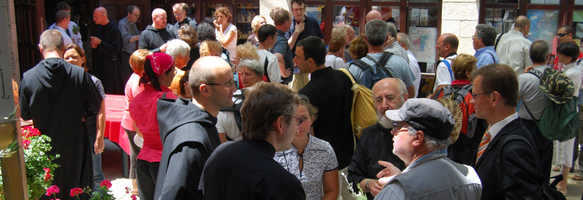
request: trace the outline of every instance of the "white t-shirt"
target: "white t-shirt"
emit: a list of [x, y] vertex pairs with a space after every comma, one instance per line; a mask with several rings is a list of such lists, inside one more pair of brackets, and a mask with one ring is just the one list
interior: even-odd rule
[[343, 59], [335, 56], [336, 55], [326, 55], [325, 59], [326, 59], [325, 65], [332, 68], [337, 70], [341, 68], [345, 65], [345, 63]]
[[277, 58], [275, 55], [266, 50], [257, 50], [257, 52], [260, 58], [259, 60], [263, 67], [264, 65], [265, 67], [265, 59], [267, 56], [268, 65], [266, 74], [268, 75], [270, 82], [275, 83], [280, 83], [281, 81], [281, 76], [280, 72], [279, 65]]
[[419, 86], [420, 88], [421, 74], [420, 67], [416, 59], [412, 53], [411, 51], [407, 50], [407, 52], [409, 60], [409, 65], [414, 76], [415, 76], [415, 80], [413, 82], [414, 87], [415, 91], [415, 98], [417, 98], [418, 94]]
[[[226, 48], [229, 53], [229, 56], [231, 63], [232, 61], [233, 63], [237, 56], [236, 57], [236, 52], [237, 34], [237, 29], [235, 25], [231, 24], [229, 24], [229, 26], [225, 29], [223, 33], [222, 32], [223, 37], [226, 37], [228, 32], [232, 30], [235, 34], [234, 39], [228, 44], [223, 46]], [[217, 29], [216, 34], [221, 34]]]
[[215, 126], [219, 134], [220, 133], [226, 133], [227, 137], [232, 139], [235, 141], [241, 140], [242, 138], [240, 131], [237, 125], [234, 117], [234, 113], [231, 111], [220, 111], [218, 115], [217, 116], [217, 122]]
[[442, 85], [451, 85], [452, 81], [456, 79], [453, 76], [453, 70], [450, 74], [450, 72], [448, 68], [444, 62], [448, 62], [451, 67], [452, 61], [455, 57], [456, 59], [457, 55], [453, 55], [446, 58], [445, 61], [439, 63], [439, 64], [436, 71], [436, 79], [433, 91], [435, 92], [438, 87]]

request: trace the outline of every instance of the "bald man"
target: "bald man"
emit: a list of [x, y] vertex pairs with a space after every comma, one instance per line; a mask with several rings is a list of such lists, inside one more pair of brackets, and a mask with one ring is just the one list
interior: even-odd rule
[[455, 79], [453, 73], [451, 66], [452, 62], [457, 56], [457, 51], [459, 43], [458, 37], [451, 33], [445, 33], [438, 38], [437, 43], [435, 47], [437, 51], [438, 56], [445, 58], [439, 61], [436, 69], [435, 82], [433, 94], [430, 95], [430, 99], [434, 97], [436, 91], [447, 85], [451, 85], [451, 82]]
[[122, 46], [122, 41], [121, 34], [118, 28], [117, 23], [108, 19], [107, 10], [103, 7], [99, 7], [94, 10], [93, 19], [97, 27], [96, 36], [91, 36], [90, 39], [92, 49], [95, 53], [93, 59], [93, 75], [94, 75], [101, 80], [106, 94], [124, 94], [125, 81], [123, 84], [121, 78], [121, 72], [119, 71], [120, 65], [120, 53]]
[[366, 16], [366, 20], [367, 22], [373, 19], [378, 19], [382, 20], [382, 16], [380, 12], [376, 10], [371, 10]]
[[166, 42], [173, 39], [173, 35], [167, 30], [167, 14], [165, 10], [160, 8], [157, 8], [152, 11], [152, 18], [153, 24], [147, 26], [145, 30], [141, 34], [139, 40], [139, 49], [146, 49], [152, 52], [166, 52]]
[[499, 63], [508, 65], [515, 71], [517, 76], [523, 73], [524, 69], [529, 66], [532, 66], [532, 62], [529, 56], [529, 48], [532, 43], [530, 40], [526, 39], [526, 35], [530, 32], [530, 20], [526, 16], [522, 15], [516, 18], [514, 28], [506, 33], [499, 36], [499, 42], [495, 43], [496, 52], [499, 58]]
[[199, 59], [194, 63], [189, 75], [189, 84], [192, 94], [192, 101], [185, 99], [163, 99], [158, 101], [158, 120], [164, 148], [162, 153], [154, 197], [154, 199], [202, 199], [202, 194], [198, 191], [199, 182], [205, 162], [221, 142], [215, 125], [220, 108], [232, 107], [233, 103], [232, 98], [236, 88], [234, 84], [234, 77], [229, 64], [219, 57], [207, 56]]

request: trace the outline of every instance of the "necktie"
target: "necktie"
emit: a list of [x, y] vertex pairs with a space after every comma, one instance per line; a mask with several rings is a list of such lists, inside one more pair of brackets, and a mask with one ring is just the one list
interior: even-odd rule
[[476, 159], [476, 163], [478, 162], [481, 156], [485, 151], [488, 146], [488, 145], [491, 140], [491, 136], [488, 130], [490, 129], [488, 128], [489, 129], [485, 132], [479, 147]]
[[69, 29], [67, 27], [66, 32], [69, 37], [71, 36]]

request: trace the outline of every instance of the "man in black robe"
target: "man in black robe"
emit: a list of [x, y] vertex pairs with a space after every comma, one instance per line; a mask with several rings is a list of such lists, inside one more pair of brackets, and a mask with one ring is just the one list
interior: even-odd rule
[[166, 42], [173, 39], [173, 34], [168, 31], [167, 24], [167, 14], [165, 10], [160, 8], [157, 8], [152, 11], [152, 18], [153, 24], [147, 26], [145, 30], [141, 33], [139, 41], [139, 49], [146, 49], [152, 52], [166, 52]]
[[102, 81], [106, 94], [124, 94], [125, 83], [123, 83], [121, 75], [119, 54], [122, 47], [122, 41], [121, 34], [116, 23], [108, 19], [106, 9], [102, 7], [99, 7], [94, 10], [93, 19], [97, 25], [96, 36], [91, 36], [91, 46], [93, 50], [93, 61], [94, 65], [93, 74]]
[[[93, 174], [89, 143], [88, 135], [82, 122], [85, 116], [89, 114], [95, 115], [99, 112], [102, 99], [89, 74], [85, 73], [83, 68], [68, 63], [62, 59], [64, 48], [62, 34], [55, 30], [48, 30], [41, 34], [39, 48], [45, 59], [39, 63], [33, 68], [24, 73], [20, 88], [20, 105], [21, 117], [25, 120], [32, 119], [35, 127], [44, 135], [51, 137], [52, 150], [47, 154], [52, 155], [59, 154], [60, 158], [53, 161], [60, 166], [54, 172], [54, 177], [52, 184], [57, 186], [66, 193], [76, 187], [84, 188], [93, 186]], [[60, 195], [59, 199], [77, 199], [68, 195]], [[40, 199], [51, 199], [47, 195]], [[81, 195], [85, 200], [89, 197]]]

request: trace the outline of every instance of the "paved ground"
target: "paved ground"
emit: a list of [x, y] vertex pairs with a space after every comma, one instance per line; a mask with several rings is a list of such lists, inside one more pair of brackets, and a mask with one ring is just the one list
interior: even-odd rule
[[[125, 193], [125, 187], [131, 187], [131, 181], [123, 177], [122, 166], [122, 159], [121, 148], [112, 142], [106, 139], [104, 152], [102, 155], [102, 159], [103, 171], [106, 178], [111, 181], [113, 185], [112, 190], [116, 198], [122, 200], [131, 200], [131, 196]], [[583, 187], [583, 181], [576, 181], [571, 179], [575, 173], [570, 173], [568, 181], [568, 191], [567, 200], [578, 200], [582, 199]], [[553, 176], [559, 173], [553, 171], [552, 174]]]

